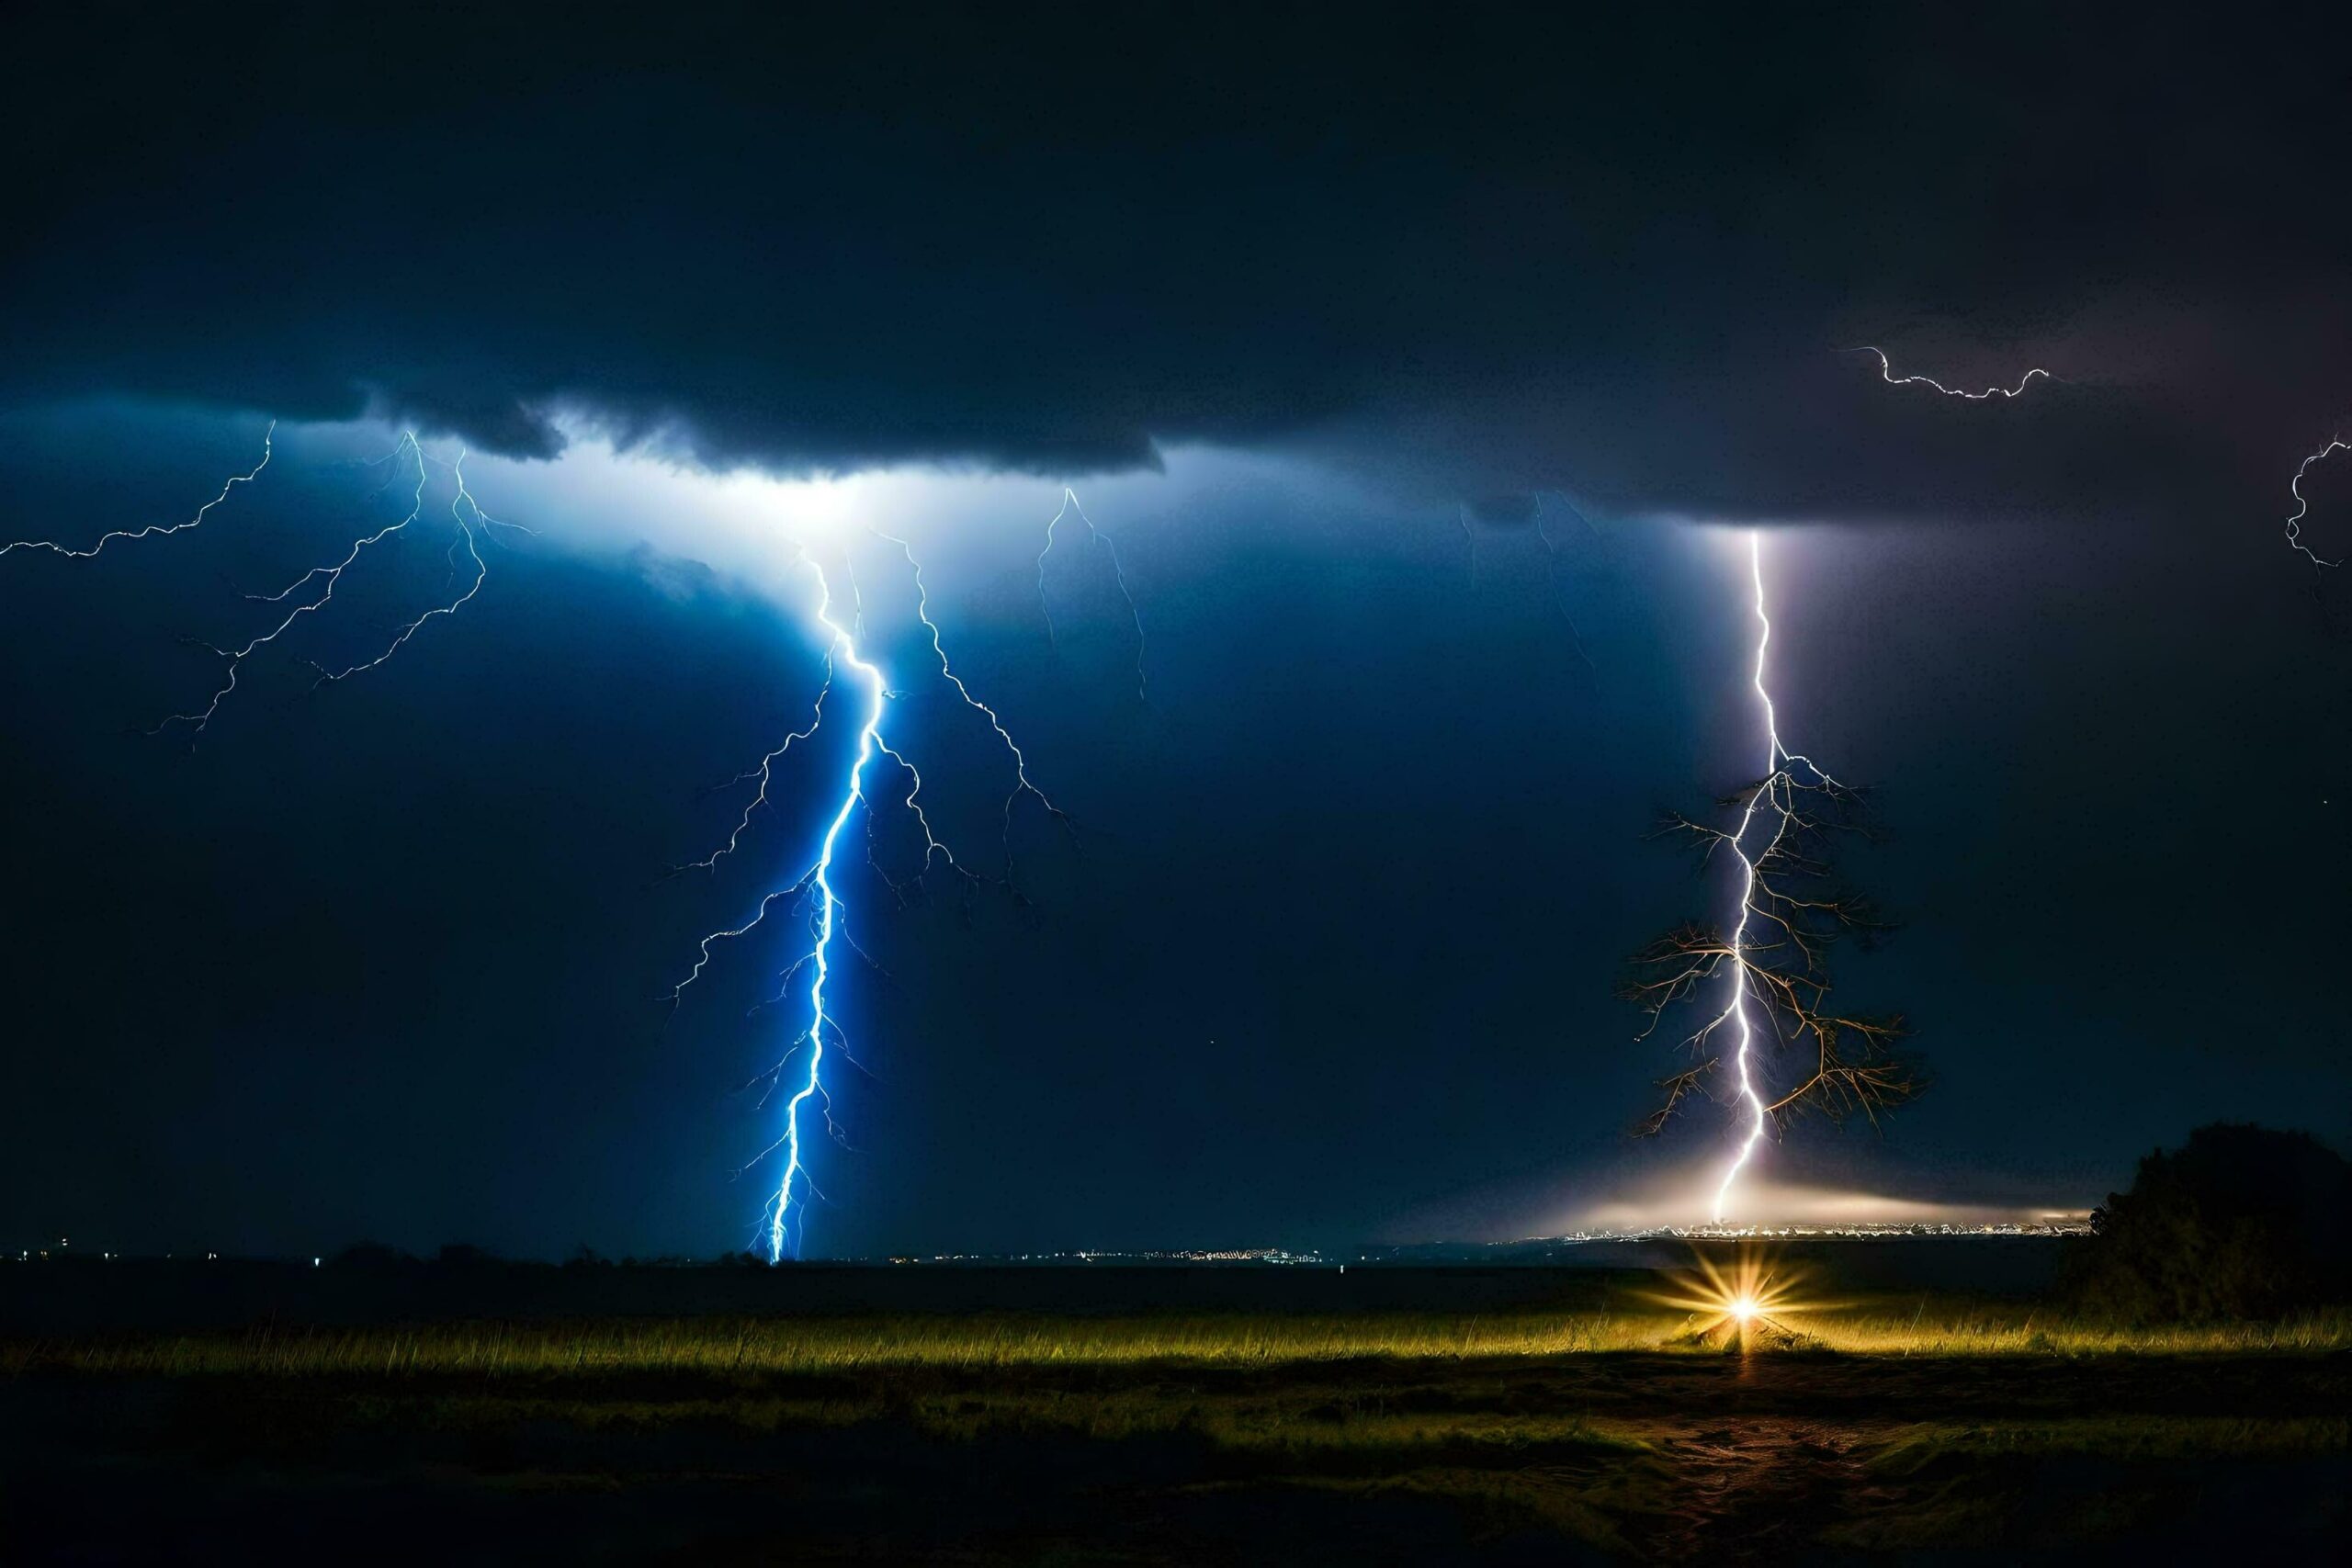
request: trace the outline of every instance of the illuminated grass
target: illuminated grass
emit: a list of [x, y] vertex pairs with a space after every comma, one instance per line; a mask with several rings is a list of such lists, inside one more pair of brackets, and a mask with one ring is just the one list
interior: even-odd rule
[[[1012, 1315], [583, 1321], [525, 1324], [480, 1323], [100, 1340], [18, 1341], [0, 1347], [0, 1373], [40, 1368], [136, 1375], [477, 1375], [532, 1377], [649, 1372], [809, 1375], [897, 1368], [966, 1370], [1172, 1364], [1245, 1368], [1377, 1359], [1399, 1361], [1503, 1360], [1625, 1352], [1720, 1355], [1724, 1348], [1693, 1340], [1699, 1321], [1682, 1313], [1634, 1309], [1564, 1314], [1524, 1311], [1459, 1317], [1435, 1314], [1052, 1318]], [[1885, 1305], [1789, 1314], [1792, 1342], [1759, 1354], [1820, 1353], [1898, 1358], [2306, 1353], [2352, 1349], [2352, 1314], [2334, 1312], [2276, 1324], [2135, 1328], [2062, 1316], [2023, 1305], [1958, 1306], [1928, 1301], [1906, 1312]]]

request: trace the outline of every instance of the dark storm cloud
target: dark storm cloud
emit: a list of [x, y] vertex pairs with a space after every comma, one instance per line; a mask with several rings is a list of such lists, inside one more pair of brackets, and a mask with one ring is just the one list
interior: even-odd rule
[[[2076, 7], [1652, 9], [1640, 17], [1334, 7], [862, 8], [854, 19], [765, 8], [55, 9], [18, 19], [2, 109], [13, 158], [0, 395], [19, 401], [124, 391], [324, 418], [377, 406], [510, 455], [554, 453], [566, 418], [726, 464], [835, 468], [916, 459], [1061, 472], [1148, 465], [1171, 442], [1284, 445], [1327, 453], [1437, 494], [1479, 497], [1559, 485], [1604, 508], [1769, 516], [2109, 514], [2257, 504], [2345, 408], [2346, 220], [2329, 163], [2343, 148], [2343, 68], [2309, 17], [2233, 9], [2225, 22]], [[1954, 384], [1990, 385], [2037, 363], [2067, 378], [2012, 407], [1884, 387], [1861, 343]]]

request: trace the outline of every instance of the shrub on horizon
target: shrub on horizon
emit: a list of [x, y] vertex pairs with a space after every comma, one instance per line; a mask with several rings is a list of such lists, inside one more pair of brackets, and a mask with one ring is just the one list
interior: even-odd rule
[[2352, 1164], [2307, 1134], [2219, 1122], [2195, 1130], [2179, 1150], [2153, 1152], [2141, 1160], [2132, 1187], [2093, 1212], [2091, 1235], [2076, 1245], [2064, 1271], [2064, 1287], [2077, 1304], [2132, 1323], [2272, 1318], [2352, 1297]]

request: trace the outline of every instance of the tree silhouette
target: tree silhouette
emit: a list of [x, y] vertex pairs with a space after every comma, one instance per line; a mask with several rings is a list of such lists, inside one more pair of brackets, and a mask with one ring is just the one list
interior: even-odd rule
[[1846, 841], [1872, 837], [1861, 797], [1800, 756], [1783, 754], [1776, 771], [1718, 802], [1730, 826], [1717, 826], [1678, 813], [1668, 814], [1654, 837], [1698, 849], [1702, 867], [1725, 852], [1739, 862], [1743, 901], [1731, 931], [1701, 921], [1685, 921], [1634, 953], [1620, 994], [1641, 1009], [1648, 1020], [1637, 1038], [1646, 1042], [1679, 1008], [1713, 1009], [1681, 1043], [1693, 1063], [1658, 1083], [1662, 1103], [1636, 1127], [1645, 1136], [1663, 1130], [1688, 1095], [1708, 1089], [1725, 1064], [1716, 1038], [1744, 1010], [1759, 1048], [1750, 1056], [1750, 1075], [1766, 1114], [1778, 1122], [1810, 1108], [1838, 1121], [1857, 1112], [1875, 1122], [1881, 1111], [1916, 1098], [1925, 1085], [1917, 1065], [1898, 1051], [1905, 1034], [1902, 1018], [1842, 1012], [1832, 1001], [1829, 960], [1842, 942], [1867, 947], [1892, 929], [1873, 903], [1847, 886], [1837, 872], [1837, 852]]

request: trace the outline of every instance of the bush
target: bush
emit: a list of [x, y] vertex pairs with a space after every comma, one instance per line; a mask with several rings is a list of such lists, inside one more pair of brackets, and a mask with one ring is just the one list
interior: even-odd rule
[[2130, 1191], [2112, 1195], [2092, 1214], [2092, 1235], [2069, 1260], [2066, 1282], [2077, 1303], [2132, 1322], [2271, 1318], [2352, 1296], [2352, 1164], [2309, 1135], [2245, 1124], [2217, 1123], [2195, 1130], [2178, 1151], [2155, 1151], [2142, 1160]]

